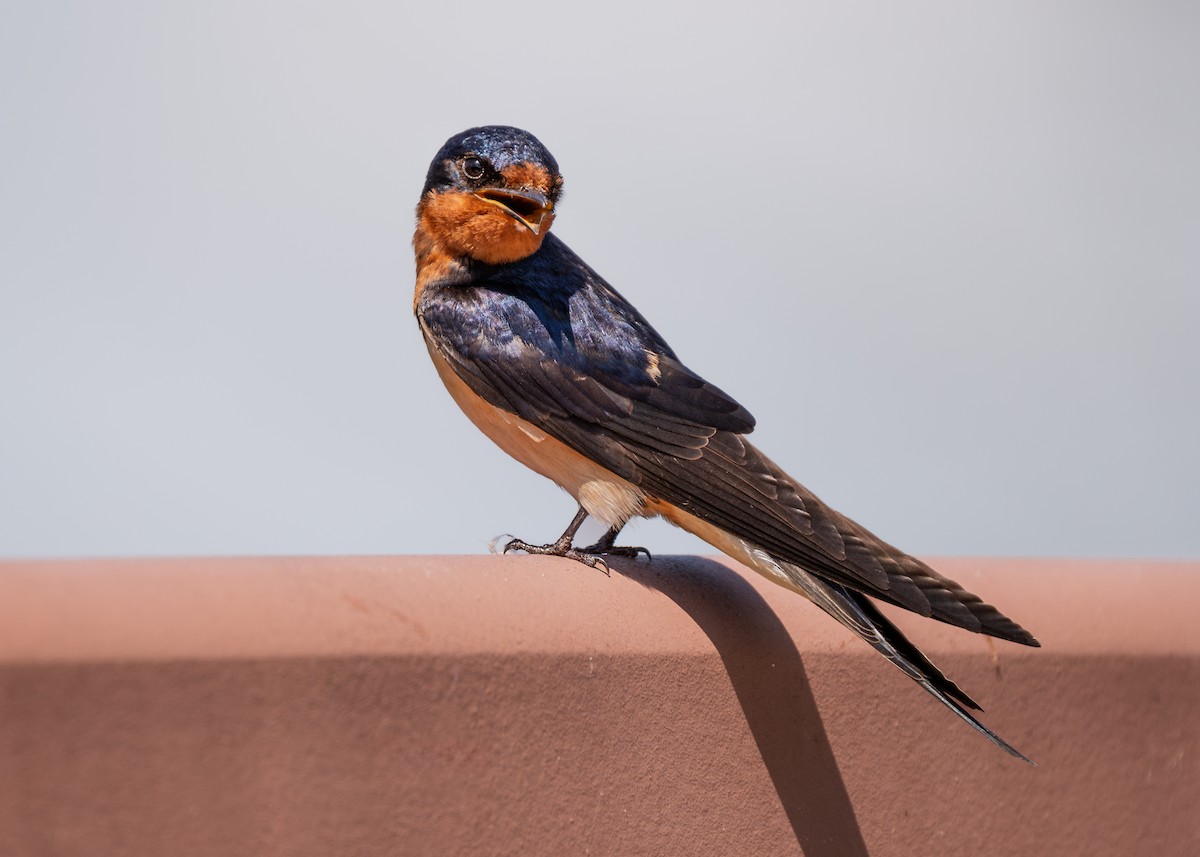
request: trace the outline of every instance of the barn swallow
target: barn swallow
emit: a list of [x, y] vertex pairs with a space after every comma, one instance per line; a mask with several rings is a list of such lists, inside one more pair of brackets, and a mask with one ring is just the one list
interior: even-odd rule
[[[630, 518], [661, 516], [779, 584], [806, 597], [885, 656], [972, 727], [1013, 756], [1030, 761], [971, 714], [982, 709], [880, 613], [872, 598], [975, 632], [1031, 646], [1040, 645], [1030, 633], [973, 594], [826, 505], [746, 441], [756, 420], [729, 395], [691, 371], [638, 311], [550, 231], [564, 185], [555, 158], [533, 135], [514, 127], [490, 126], [469, 129], [449, 139], [432, 160], [417, 209], [415, 314], [437, 372], [455, 401], [477, 427], [508, 454], [565, 489], [580, 505], [562, 537], [544, 546], [512, 539], [505, 549], [568, 557], [596, 567], [607, 554], [637, 555], [642, 549], [615, 546], [616, 535]], [[609, 527], [597, 545], [576, 549], [573, 536], [588, 515]]]

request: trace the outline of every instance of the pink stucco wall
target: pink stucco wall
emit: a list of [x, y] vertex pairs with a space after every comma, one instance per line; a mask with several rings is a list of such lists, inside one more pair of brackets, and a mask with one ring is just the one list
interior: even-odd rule
[[925, 855], [1200, 854], [1200, 563], [943, 559], [933, 564], [1028, 626], [1044, 643], [1040, 651], [999, 643], [914, 617], [898, 617], [920, 646], [987, 709], [985, 721], [1040, 764], [1034, 769], [999, 752], [803, 599], [716, 561], [688, 557], [617, 563], [612, 578], [569, 562], [543, 558], [483, 556], [148, 560], [0, 564], [0, 855], [685, 854]]

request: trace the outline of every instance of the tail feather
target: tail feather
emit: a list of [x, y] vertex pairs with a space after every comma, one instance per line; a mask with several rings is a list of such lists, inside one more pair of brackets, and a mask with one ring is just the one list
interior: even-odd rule
[[974, 729], [1010, 755], [1036, 766], [1034, 762], [978, 720], [970, 710], [981, 711], [980, 706], [946, 676], [873, 605], [867, 597], [837, 584], [831, 584], [797, 569], [793, 570], [806, 579], [800, 585], [803, 593], [829, 614], [858, 635]]

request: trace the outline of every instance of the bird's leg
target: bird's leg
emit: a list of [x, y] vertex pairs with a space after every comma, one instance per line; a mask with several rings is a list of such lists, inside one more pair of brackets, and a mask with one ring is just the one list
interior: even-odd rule
[[503, 548], [503, 553], [518, 550], [531, 554], [557, 556], [568, 558], [582, 563], [593, 568], [600, 568], [607, 574], [609, 573], [607, 565], [601, 558], [586, 550], [578, 550], [572, 547], [572, 541], [577, 531], [589, 514], [581, 505], [575, 516], [562, 535], [554, 543], [538, 546], [529, 544], [521, 539], [512, 539]]
[[647, 548], [639, 546], [614, 546], [615, 540], [624, 524], [610, 528], [594, 545], [581, 549], [582, 553], [596, 555], [621, 556], [635, 558], [644, 553], [648, 560], [653, 559]]

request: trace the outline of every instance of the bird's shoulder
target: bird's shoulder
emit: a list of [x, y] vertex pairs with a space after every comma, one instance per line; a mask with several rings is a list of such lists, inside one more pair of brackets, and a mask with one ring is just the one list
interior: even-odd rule
[[566, 418], [610, 430], [620, 430], [618, 423], [646, 425], [639, 438], [657, 422], [660, 429], [681, 430], [688, 436], [710, 436], [715, 429], [748, 432], [754, 427], [753, 417], [735, 400], [684, 366], [664, 339], [634, 307], [562, 242], [550, 235], [537, 253], [516, 263], [499, 266], [473, 265], [466, 280], [426, 286], [418, 300], [417, 313], [426, 336], [466, 382], [488, 401], [543, 426], [550, 417]]
[[560, 241], [551, 234], [538, 252], [515, 263], [497, 266], [469, 263], [463, 276], [427, 286], [418, 300], [417, 312], [423, 326], [446, 343], [474, 356], [532, 354], [582, 368], [607, 369], [633, 383], [652, 380], [644, 365], [646, 352], [675, 358], [671, 348], [638, 311]]

